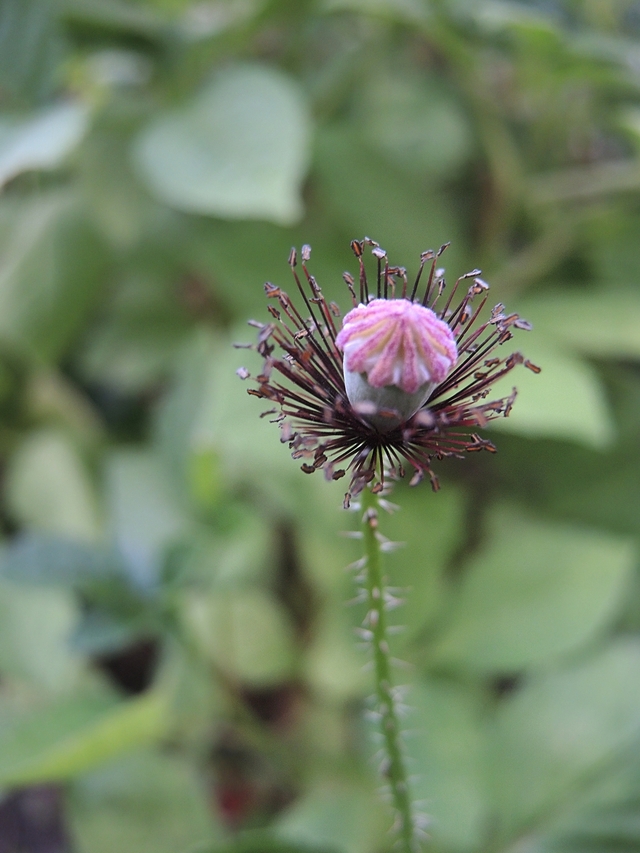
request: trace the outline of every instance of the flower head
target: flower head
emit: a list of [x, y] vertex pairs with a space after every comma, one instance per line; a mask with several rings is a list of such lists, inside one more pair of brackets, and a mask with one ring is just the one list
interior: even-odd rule
[[[263, 368], [248, 393], [276, 404], [268, 411], [281, 426], [281, 440], [288, 443], [307, 474], [322, 468], [329, 480], [351, 475], [345, 504], [369, 482], [377, 478], [374, 490], [382, 489], [386, 476], [403, 477], [406, 464], [413, 468], [412, 486], [428, 474], [435, 490], [439, 485], [431, 466], [432, 460], [482, 450], [495, 451], [491, 442], [472, 431], [499, 416], [508, 416], [516, 396], [515, 388], [507, 398], [488, 399], [493, 383], [521, 363], [538, 373], [538, 369], [518, 352], [495, 356], [494, 350], [511, 339], [513, 329], [529, 329], [530, 325], [516, 314], [506, 315], [503, 305], [497, 305], [485, 320], [479, 320], [489, 289], [476, 269], [458, 279], [445, 300], [444, 271], [435, 266], [444, 249], [424, 252], [410, 293], [405, 268], [389, 266], [385, 251], [369, 238], [351, 243], [359, 264], [359, 295], [352, 275], [343, 274], [354, 304], [338, 329], [339, 307], [327, 302], [307, 266], [311, 249], [305, 245], [301, 251], [304, 286], [297, 273], [297, 253], [293, 249], [289, 261], [305, 310], [303, 316], [286, 293], [271, 283], [264, 284], [267, 297], [278, 303], [269, 307], [273, 323], [250, 322], [259, 329], [257, 350], [264, 360]], [[377, 261], [376, 294], [371, 295], [363, 257], [365, 246], [370, 246]], [[464, 280], [471, 282], [454, 307], [454, 298]], [[424, 289], [419, 288], [427, 261], [431, 261]], [[242, 367], [238, 375], [248, 379], [249, 373]]]

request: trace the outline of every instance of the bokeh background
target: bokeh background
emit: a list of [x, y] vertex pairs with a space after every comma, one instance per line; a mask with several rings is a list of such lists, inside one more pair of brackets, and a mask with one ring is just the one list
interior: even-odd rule
[[349, 305], [341, 273], [355, 268], [348, 242], [367, 235], [382, 243], [392, 262], [415, 272], [420, 252], [452, 241], [443, 258], [449, 281], [477, 266], [492, 285], [492, 297], [534, 322], [515, 342], [543, 373], [513, 372], [520, 394], [512, 415], [490, 430], [499, 452], [440, 463], [441, 492], [396, 486], [400, 511], [382, 522], [383, 533], [406, 545], [386, 558], [390, 583], [408, 591], [394, 640], [398, 683], [407, 685], [406, 742], [415, 797], [431, 820], [429, 848], [434, 853], [629, 853], [640, 850], [640, 586], [637, 539], [640, 528], [640, 4], [629, 0], [315, 0], [0, 0], [0, 623], [0, 853], [385, 853], [393, 844], [365, 715], [371, 680], [353, 630], [362, 617], [346, 565], [359, 557], [358, 543], [339, 535], [358, 521], [342, 509], [342, 485], [302, 474], [234, 370], [258, 368], [254, 354], [230, 346], [253, 338], [247, 319], [265, 319], [264, 280], [289, 288], [288, 254], [292, 245], [312, 244], [311, 268], [329, 298]]

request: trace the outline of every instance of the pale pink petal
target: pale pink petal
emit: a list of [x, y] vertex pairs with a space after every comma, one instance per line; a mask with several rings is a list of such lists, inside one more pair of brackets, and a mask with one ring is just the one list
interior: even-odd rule
[[344, 317], [343, 326], [336, 339], [337, 346], [344, 351], [345, 370], [366, 374], [368, 382], [374, 387], [396, 386], [411, 395], [426, 383], [441, 383], [456, 363], [457, 357], [455, 338], [450, 327], [430, 309], [406, 299], [374, 299], [369, 304], [357, 306]]

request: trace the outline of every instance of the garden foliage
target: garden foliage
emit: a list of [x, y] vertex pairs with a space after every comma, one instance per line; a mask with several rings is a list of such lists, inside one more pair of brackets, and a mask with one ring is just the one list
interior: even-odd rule
[[254, 338], [246, 319], [267, 320], [264, 281], [291, 289], [287, 259], [291, 246], [312, 245], [310, 268], [330, 300], [351, 307], [342, 272], [357, 270], [348, 243], [369, 235], [412, 273], [422, 251], [452, 241], [442, 259], [449, 281], [479, 266], [494, 296], [534, 324], [516, 343], [543, 373], [517, 369], [505, 379], [520, 391], [511, 416], [488, 431], [499, 452], [439, 463], [440, 493], [396, 485], [399, 512], [380, 521], [383, 534], [405, 545], [385, 558], [391, 585], [407, 591], [393, 653], [403, 664], [395, 679], [407, 684], [406, 745], [419, 808], [431, 818], [429, 849], [436, 853], [628, 853], [640, 849], [640, 252], [640, 13], [633, 2], [419, 0], [0, 0], [0, 427], [2, 547], [0, 561], [0, 809], [0, 835], [9, 805], [34, 786], [53, 786], [68, 846], [80, 853], [379, 853], [391, 849], [390, 814], [379, 794], [375, 750], [364, 716], [371, 682], [352, 631], [362, 620], [345, 566], [360, 557], [359, 543], [338, 534], [358, 525], [342, 506], [342, 485], [302, 473], [235, 369], [258, 370], [257, 356], [230, 346]]

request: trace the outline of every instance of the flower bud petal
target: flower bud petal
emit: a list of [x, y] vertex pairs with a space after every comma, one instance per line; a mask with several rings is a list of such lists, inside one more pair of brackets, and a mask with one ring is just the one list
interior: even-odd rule
[[406, 299], [374, 299], [366, 305], [359, 305], [344, 317], [343, 326], [336, 339], [336, 344], [344, 353], [344, 372], [347, 395], [353, 406], [368, 402], [374, 403], [378, 409], [394, 409], [399, 417], [382, 419], [376, 415], [375, 424], [379, 429], [390, 429], [407, 419], [424, 404], [435, 387], [443, 381], [457, 362], [457, 349], [454, 335], [450, 327], [430, 309]]

